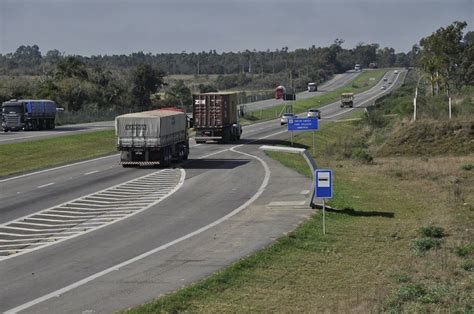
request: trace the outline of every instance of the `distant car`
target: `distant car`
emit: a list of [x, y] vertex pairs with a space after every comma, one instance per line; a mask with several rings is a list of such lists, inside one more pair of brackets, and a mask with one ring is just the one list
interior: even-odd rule
[[395, 69], [394, 74], [398, 74], [398, 70], [396, 70]]
[[389, 79], [385, 77], [384, 76], [383, 81], [387, 81]]
[[389, 80], [388, 84], [392, 84], [391, 80], [390, 82]]
[[296, 118], [297, 116], [292, 113], [284, 113], [281, 117], [280, 121], [281, 125], [288, 124], [288, 119]]
[[382, 87], [379, 89], [384, 90], [386, 89], [386, 86], [380, 86]]
[[307, 113], [307, 117], [310, 118], [316, 118], [321, 119], [321, 111], [317, 109], [309, 109]]

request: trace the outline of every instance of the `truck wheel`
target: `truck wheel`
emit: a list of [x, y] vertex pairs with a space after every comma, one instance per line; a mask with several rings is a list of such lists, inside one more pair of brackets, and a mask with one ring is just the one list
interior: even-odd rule
[[165, 147], [163, 151], [162, 160], [162, 165], [163, 167], [167, 167], [170, 166], [171, 162], [171, 151], [169, 147]]

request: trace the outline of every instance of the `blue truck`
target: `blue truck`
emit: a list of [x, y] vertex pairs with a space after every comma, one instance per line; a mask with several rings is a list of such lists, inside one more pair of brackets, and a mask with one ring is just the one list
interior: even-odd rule
[[31, 99], [19, 100], [14, 99], [2, 103], [1, 111], [2, 115], [1, 124], [4, 132], [24, 130], [33, 130], [54, 129], [57, 107], [56, 102], [49, 100], [29, 100]]

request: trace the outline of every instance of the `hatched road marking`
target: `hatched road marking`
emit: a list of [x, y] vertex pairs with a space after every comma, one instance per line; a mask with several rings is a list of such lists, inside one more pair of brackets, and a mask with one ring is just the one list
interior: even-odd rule
[[[124, 183], [123, 183], [35, 213], [0, 225], [0, 261], [33, 251], [83, 234], [103, 227], [134, 215], [155, 205], [176, 191], [184, 183], [185, 173], [184, 169], [164, 169]], [[55, 184], [50, 183], [37, 187], [39, 188]]]

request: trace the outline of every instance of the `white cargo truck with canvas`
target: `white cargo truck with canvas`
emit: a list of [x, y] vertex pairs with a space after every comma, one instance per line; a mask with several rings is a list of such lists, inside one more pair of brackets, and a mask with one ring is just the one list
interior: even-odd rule
[[187, 160], [189, 153], [189, 140], [187, 132], [187, 121], [185, 112], [177, 110], [167, 109], [126, 114], [116, 117], [115, 122], [115, 127], [117, 139], [117, 147], [121, 154], [121, 163], [123, 167], [132, 166], [139, 166], [154, 165], [169, 166], [173, 160]]

